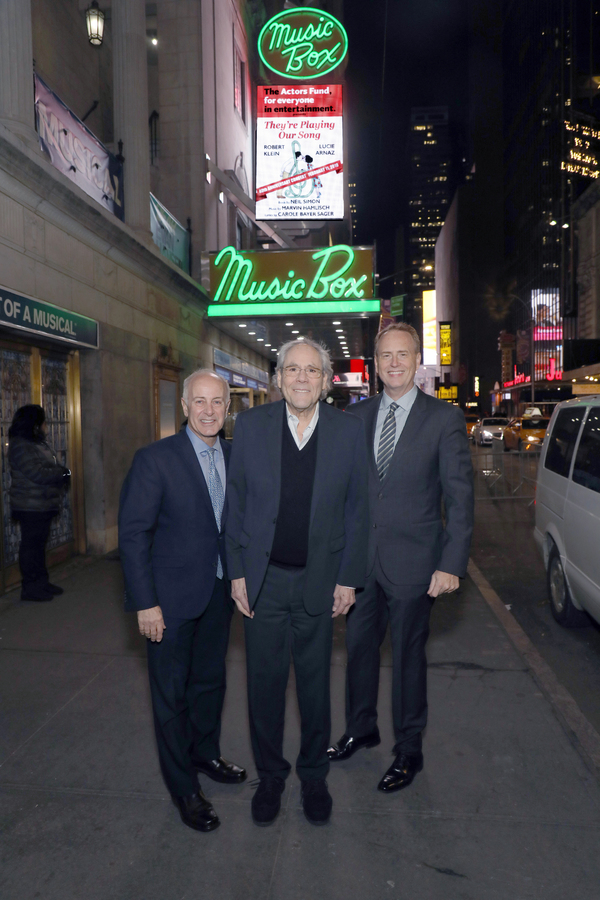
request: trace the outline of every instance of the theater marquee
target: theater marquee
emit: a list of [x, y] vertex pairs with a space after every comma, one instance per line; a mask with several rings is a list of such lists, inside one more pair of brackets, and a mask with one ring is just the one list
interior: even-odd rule
[[208, 317], [259, 315], [285, 315], [289, 313], [313, 313], [373, 312], [379, 310], [379, 300], [374, 300], [374, 256], [372, 247], [351, 247], [344, 244], [315, 250], [240, 252], [230, 245], [216, 254], [210, 254], [210, 278], [212, 303], [208, 309]]

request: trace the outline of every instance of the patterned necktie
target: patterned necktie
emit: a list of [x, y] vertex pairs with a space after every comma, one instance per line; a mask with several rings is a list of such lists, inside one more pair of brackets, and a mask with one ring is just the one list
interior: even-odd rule
[[389, 407], [388, 412], [385, 418], [379, 442], [377, 457], [377, 468], [380, 480], [383, 480], [387, 472], [388, 467], [395, 448], [395, 441], [396, 427], [395, 412], [399, 405], [393, 401]]
[[[207, 483], [209, 493], [217, 525], [220, 532], [221, 528], [221, 520], [224, 502], [224, 492], [222, 483], [216, 465], [215, 457], [216, 455], [216, 448], [208, 448], [209, 460], [209, 471]], [[219, 579], [223, 577], [223, 570], [221, 560], [219, 555], [217, 567], [217, 576]]]

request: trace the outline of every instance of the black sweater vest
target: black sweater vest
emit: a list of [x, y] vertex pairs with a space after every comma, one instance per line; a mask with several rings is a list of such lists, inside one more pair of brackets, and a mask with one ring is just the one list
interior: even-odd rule
[[275, 533], [270, 559], [272, 563], [292, 567], [304, 567], [307, 561], [311, 503], [316, 464], [318, 431], [318, 425], [307, 444], [299, 450], [290, 431], [286, 413], [284, 409], [281, 464], [281, 484], [280, 501]]

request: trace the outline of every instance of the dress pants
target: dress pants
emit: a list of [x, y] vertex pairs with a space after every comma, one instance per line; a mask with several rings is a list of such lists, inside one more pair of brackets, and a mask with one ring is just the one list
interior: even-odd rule
[[376, 727], [380, 661], [380, 650], [389, 621], [391, 633], [393, 661], [392, 678], [392, 709], [395, 743], [394, 752], [417, 753], [421, 751], [421, 734], [427, 722], [427, 664], [425, 648], [429, 633], [429, 620], [433, 601], [427, 594], [429, 583], [417, 585], [395, 585], [388, 581], [376, 559], [375, 565], [366, 582], [364, 590], [358, 593], [355, 606], [349, 612], [346, 625], [347, 661], [346, 700], [347, 734], [355, 738], [370, 734]]
[[147, 641], [148, 666], [156, 736], [161, 770], [168, 789], [175, 796], [189, 796], [198, 790], [198, 779], [193, 763], [194, 759], [216, 759], [221, 755], [219, 742], [222, 710], [226, 686], [226, 672], [225, 663], [233, 605], [223, 580], [216, 579], [210, 602], [199, 618], [187, 619], [164, 616], [166, 628], [161, 642]]
[[294, 664], [297, 696], [301, 721], [301, 744], [295, 767], [301, 780], [323, 779], [330, 768], [327, 753], [330, 737], [330, 671], [332, 647], [332, 610], [316, 615], [308, 615], [303, 604], [304, 569], [292, 570], [269, 565], [264, 583], [254, 608], [254, 618], [244, 618], [246, 645], [250, 730], [253, 752], [259, 777], [276, 776], [286, 779], [292, 765], [283, 757], [283, 741], [285, 710], [285, 697], [291, 658]]
[[19, 549], [19, 565], [22, 577], [22, 591], [26, 596], [35, 597], [43, 596], [47, 591], [49, 579], [45, 558], [45, 549], [49, 534], [52, 520], [58, 511], [25, 511], [15, 510], [12, 517], [20, 523], [21, 537]]

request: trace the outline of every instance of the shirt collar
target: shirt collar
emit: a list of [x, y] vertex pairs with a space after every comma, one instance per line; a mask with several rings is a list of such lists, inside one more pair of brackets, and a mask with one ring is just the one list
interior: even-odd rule
[[214, 449], [217, 451], [216, 456], [217, 458], [222, 455], [222, 450], [219, 436], [217, 439], [213, 447], [211, 447], [190, 428], [188, 423], [186, 426], [186, 432], [197, 454], [200, 453], [207, 453], [210, 449]]
[[[319, 407], [320, 403], [317, 402], [313, 416], [309, 424], [306, 428], [305, 431], [308, 429], [314, 429], [317, 423], [319, 415]], [[290, 412], [289, 408], [286, 402], [286, 410], [288, 421], [293, 421], [296, 425], [299, 421], [299, 418], [297, 416]]]
[[416, 399], [418, 388], [414, 383], [412, 389], [395, 401], [389, 396], [385, 390], [385, 388], [381, 396], [380, 410], [387, 410], [392, 403], [395, 402], [406, 411], [410, 410]]

